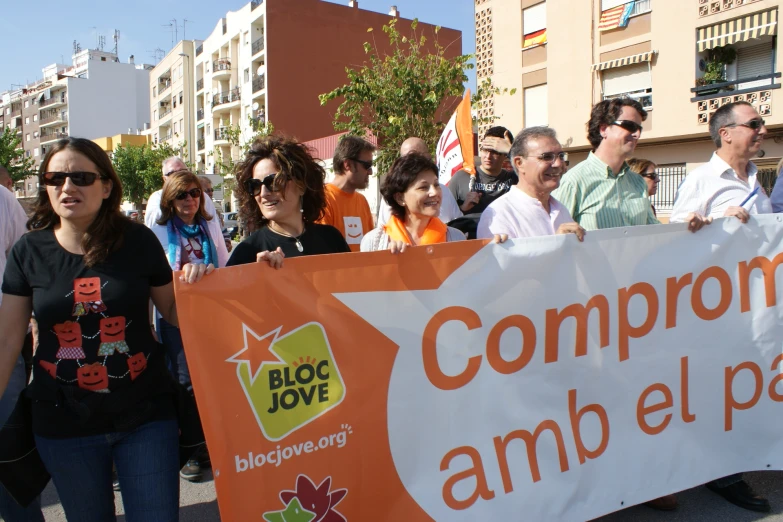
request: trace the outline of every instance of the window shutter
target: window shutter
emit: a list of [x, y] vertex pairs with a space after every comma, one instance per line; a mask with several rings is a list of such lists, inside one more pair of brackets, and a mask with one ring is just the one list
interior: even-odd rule
[[523, 34], [526, 35], [539, 31], [546, 28], [546, 1], [523, 10]]
[[628, 3], [631, 0], [602, 0], [601, 7], [602, 12], [615, 7]]
[[524, 89], [524, 126], [528, 127], [548, 124], [548, 95], [547, 84], [541, 85]]
[[648, 63], [640, 63], [623, 67], [608, 69], [602, 72], [603, 87], [603, 96], [610, 96], [648, 89], [652, 88], [651, 77]]
[[[765, 44], [751, 47], [742, 48], [737, 50], [737, 80], [741, 80], [761, 75], [773, 73], [773, 51], [771, 45]], [[772, 80], [768, 79], [739, 84], [737, 89], [743, 89], [772, 84]]]

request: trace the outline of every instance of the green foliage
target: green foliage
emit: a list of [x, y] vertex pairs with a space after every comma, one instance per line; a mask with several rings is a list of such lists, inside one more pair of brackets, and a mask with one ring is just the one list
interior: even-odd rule
[[[230, 125], [222, 127], [222, 131], [226, 140], [230, 143], [232, 147], [239, 147], [243, 157], [252, 144], [256, 139], [270, 135], [274, 132], [274, 127], [272, 123], [263, 121], [259, 119], [251, 119], [250, 126], [252, 133], [247, 140], [242, 141], [242, 131], [238, 124]], [[225, 177], [235, 174], [236, 162], [232, 157], [224, 158], [222, 153], [220, 147], [215, 147], [214, 151], [208, 153], [214, 157], [215, 173]], [[224, 200], [230, 200], [236, 182], [233, 178], [225, 178], [223, 184]]]
[[727, 46], [713, 48], [709, 50], [705, 68], [705, 75], [696, 82], [701, 85], [706, 85], [710, 83], [718, 83], [726, 81], [726, 77], [725, 66], [733, 63], [736, 59], [737, 53], [734, 48]]
[[28, 176], [35, 174], [33, 170], [34, 162], [32, 158], [25, 158], [21, 143], [22, 143], [21, 135], [16, 134], [16, 130], [6, 127], [0, 135], [0, 165], [4, 166], [9, 172], [12, 180], [15, 182], [23, 179]]
[[[500, 88], [493, 83], [491, 78], [487, 77], [477, 86], [477, 90], [471, 97], [471, 103], [473, 108], [477, 108], [480, 104], [489, 99], [506, 94], [513, 96], [518, 89]], [[499, 118], [499, 116], [489, 116], [481, 118], [474, 115], [472, 118], [474, 125], [489, 125]]]
[[123, 197], [134, 204], [135, 208], [140, 209], [143, 201], [149, 197], [153, 192], [162, 188], [163, 183], [162, 176], [162, 161], [168, 157], [181, 154], [181, 152], [165, 144], [152, 147], [146, 144], [140, 146], [130, 145], [120, 145], [114, 152], [112, 160], [115, 169], [123, 185]]
[[[445, 56], [446, 48], [436, 39], [440, 28], [435, 31], [434, 52], [429, 52], [424, 48], [428, 40], [417, 32], [418, 20], [412, 20], [410, 36], [403, 36], [396, 26], [399, 19], [394, 19], [382, 28], [389, 40], [389, 52], [383, 55], [376, 44], [364, 43], [364, 49], [369, 61], [358, 69], [347, 68], [348, 83], [320, 96], [321, 106], [335, 99], [343, 99], [334, 116], [334, 126], [336, 130], [362, 136], [369, 132], [377, 138], [381, 147], [378, 152], [376, 173], [386, 172], [397, 155], [400, 146], [407, 137], [417, 136], [434, 147], [445, 124], [438, 116], [448, 118], [458, 102], [455, 97], [462, 96], [467, 78], [465, 71], [473, 68], [468, 54], [449, 59]], [[454, 100], [454, 107], [444, 107], [445, 102]]]

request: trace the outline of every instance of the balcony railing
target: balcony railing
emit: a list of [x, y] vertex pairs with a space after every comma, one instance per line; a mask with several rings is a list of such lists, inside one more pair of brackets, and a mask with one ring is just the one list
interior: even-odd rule
[[203, 43], [196, 48], [195, 55], [198, 56], [203, 53]]
[[224, 104], [240, 100], [241, 98], [240, 91], [238, 87], [227, 92], [215, 94], [212, 101], [212, 106], [215, 107]]
[[256, 9], [258, 7], [263, 3], [263, 0], [252, 0], [251, 3], [251, 11]]
[[55, 132], [51, 133], [47, 133], [40, 136], [40, 142], [42, 143], [57, 140], [64, 139], [68, 137], [68, 133], [62, 132]]
[[160, 111], [158, 119], [161, 120], [165, 117], [171, 114], [172, 110], [170, 108], [168, 109], [163, 109]]
[[7, 116], [12, 118], [14, 117], [21, 116], [21, 114], [22, 112], [20, 108], [19, 110], [11, 111], [11, 113], [6, 115]]
[[220, 59], [213, 62], [213, 74], [222, 71], [231, 71], [231, 64], [230, 60], [223, 58], [225, 59]]
[[214, 137], [215, 141], [229, 141], [229, 127], [220, 127], [214, 130]]
[[205, 147], [205, 139], [203, 138], [197, 140], [197, 150], [203, 150]]
[[656, 172], [659, 177], [659, 182], [656, 194], [650, 198], [653, 205], [658, 213], [670, 213], [672, 209], [678, 187], [686, 175], [686, 169], [685, 165], [660, 165], [656, 168]]
[[158, 94], [161, 94], [171, 87], [171, 81], [169, 80], [164, 82], [159, 83], [158, 92]]
[[196, 85], [197, 91], [203, 90], [204, 82], [203, 78], [198, 80], [197, 79]]
[[173, 135], [172, 132], [168, 132], [167, 134], [161, 136], [161, 140], [164, 141], [171, 140]]
[[264, 39], [263, 34], [261, 37], [252, 43], [252, 54], [254, 55], [258, 53], [264, 49]]
[[[727, 96], [732, 96], [764, 90], [781, 89], [781, 83], [775, 83], [773, 79], [781, 77], [781, 73], [777, 72], [757, 76], [749, 78], [745, 78], [691, 88], [690, 91], [695, 94], [695, 98], [691, 98], [691, 102], [702, 100]], [[736, 89], [738, 85], [754, 82], [759, 82], [763, 80], [769, 80], [769, 83], [748, 88]]]
[[47, 100], [40, 102], [39, 107], [41, 109], [54, 104], [63, 103], [67, 102], [67, 98], [65, 94], [59, 96], [55, 96]]
[[42, 117], [39, 121], [39, 125], [43, 125], [49, 123], [57, 121], [67, 121], [67, 115], [57, 114], [56, 115], [52, 115], [47, 117]]
[[257, 77], [253, 79], [252, 86], [252, 92], [254, 93], [261, 90], [265, 88], [265, 76], [262, 75]]
[[203, 108], [197, 110], [197, 121], [200, 121], [204, 119], [204, 117], [205, 113]]

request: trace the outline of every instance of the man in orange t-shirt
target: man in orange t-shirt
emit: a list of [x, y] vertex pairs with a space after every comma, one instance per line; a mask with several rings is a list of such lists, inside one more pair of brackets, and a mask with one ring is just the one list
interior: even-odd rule
[[321, 223], [333, 226], [342, 233], [351, 250], [358, 252], [363, 235], [374, 228], [372, 213], [365, 197], [357, 191], [368, 187], [369, 178], [372, 173], [372, 163], [375, 147], [361, 137], [345, 135], [340, 141], [334, 153], [333, 162], [335, 177], [333, 181], [325, 186], [325, 192], [327, 205]]

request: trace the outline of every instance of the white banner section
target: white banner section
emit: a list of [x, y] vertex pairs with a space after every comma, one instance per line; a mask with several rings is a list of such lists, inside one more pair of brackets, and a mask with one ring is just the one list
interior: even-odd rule
[[399, 476], [412, 497], [436, 521], [516, 520], [559, 521], [587, 520], [733, 473], [752, 470], [783, 469], [783, 392], [780, 368], [783, 350], [782, 284], [783, 216], [756, 217], [744, 226], [737, 219], [720, 219], [694, 235], [678, 224], [589, 232], [582, 244], [572, 234], [488, 244], [448, 278], [437, 290], [340, 294], [338, 298], [400, 347], [392, 374], [388, 398], [389, 444]]

